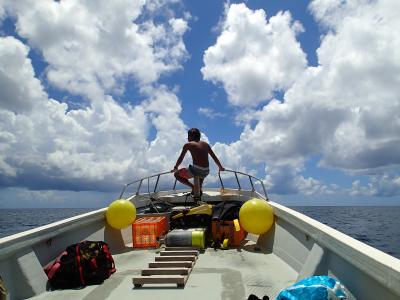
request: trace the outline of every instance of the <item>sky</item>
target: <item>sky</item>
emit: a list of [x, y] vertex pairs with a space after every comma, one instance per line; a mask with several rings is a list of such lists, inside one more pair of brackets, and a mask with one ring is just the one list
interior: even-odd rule
[[[119, 0], [115, 1], [71, 0], [0, 0], [0, 208], [81, 207], [102, 207], [117, 199], [124, 184], [146, 176], [171, 170], [186, 140], [188, 128], [199, 127], [203, 139], [209, 143], [225, 168], [251, 174], [262, 180], [272, 201], [287, 205], [400, 205], [400, 50], [400, 2], [396, 0], [279, 0], [251, 1]], [[219, 187], [216, 165], [211, 161], [211, 172], [205, 183], [209, 187]], [[168, 174], [160, 183], [161, 188], [173, 187], [173, 176]], [[234, 183], [227, 172], [222, 176], [228, 185]], [[191, 162], [188, 154], [181, 167]]]

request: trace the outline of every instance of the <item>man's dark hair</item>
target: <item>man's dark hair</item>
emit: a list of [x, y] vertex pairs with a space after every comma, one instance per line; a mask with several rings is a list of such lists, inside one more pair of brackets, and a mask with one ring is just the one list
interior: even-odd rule
[[192, 129], [188, 130], [188, 136], [192, 138], [193, 140], [198, 142], [199, 141], [200, 141], [201, 134], [199, 130], [200, 129], [194, 128], [190, 128]]

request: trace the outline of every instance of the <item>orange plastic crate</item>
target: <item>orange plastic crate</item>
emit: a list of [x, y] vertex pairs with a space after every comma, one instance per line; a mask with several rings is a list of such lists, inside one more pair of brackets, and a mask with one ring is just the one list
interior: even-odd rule
[[247, 235], [247, 232], [242, 229], [244, 228], [240, 228], [239, 232], [235, 230], [234, 222], [232, 221], [212, 221], [212, 236], [214, 240], [219, 240], [221, 243], [225, 238], [229, 239], [229, 246], [236, 247], [240, 246], [242, 241], [244, 240]]
[[135, 220], [135, 221], [132, 225], [132, 239], [134, 248], [138, 248], [157, 247], [159, 246], [159, 242], [158, 238], [162, 235], [166, 233], [168, 228], [167, 225], [167, 218], [163, 216], [157, 217], [141, 217]]

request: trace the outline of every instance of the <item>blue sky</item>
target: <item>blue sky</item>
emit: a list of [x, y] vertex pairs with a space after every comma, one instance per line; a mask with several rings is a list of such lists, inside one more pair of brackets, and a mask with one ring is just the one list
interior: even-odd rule
[[[305, 1], [183, 1], [175, 0], [129, 1], [17, 1], [1, 0], [0, 6], [0, 207], [101, 207], [114, 200], [125, 183], [144, 176], [168, 170], [174, 165], [189, 128], [198, 127], [226, 168], [244, 171], [263, 179], [272, 200], [288, 205], [398, 205], [400, 201], [400, 58], [397, 49], [400, 42], [400, 5], [397, 0], [373, 1], [358, 0], [346, 1], [323, 0]], [[207, 183], [210, 187], [218, 185], [214, 164]], [[188, 156], [183, 164], [191, 162]]]

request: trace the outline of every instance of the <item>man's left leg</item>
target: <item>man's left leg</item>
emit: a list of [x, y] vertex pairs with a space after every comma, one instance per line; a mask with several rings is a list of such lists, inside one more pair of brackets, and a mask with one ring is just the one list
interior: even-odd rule
[[202, 192], [202, 186], [204, 179], [204, 177], [196, 176], [194, 178], [194, 185], [193, 196], [196, 202], [201, 200]]
[[202, 189], [204, 178], [205, 177], [201, 177], [200, 180], [200, 196], [202, 193]]
[[194, 181], [193, 197], [197, 199], [198, 198], [201, 196], [201, 185], [200, 180], [201, 182], [201, 177], [195, 176], [194, 177], [193, 183]]

